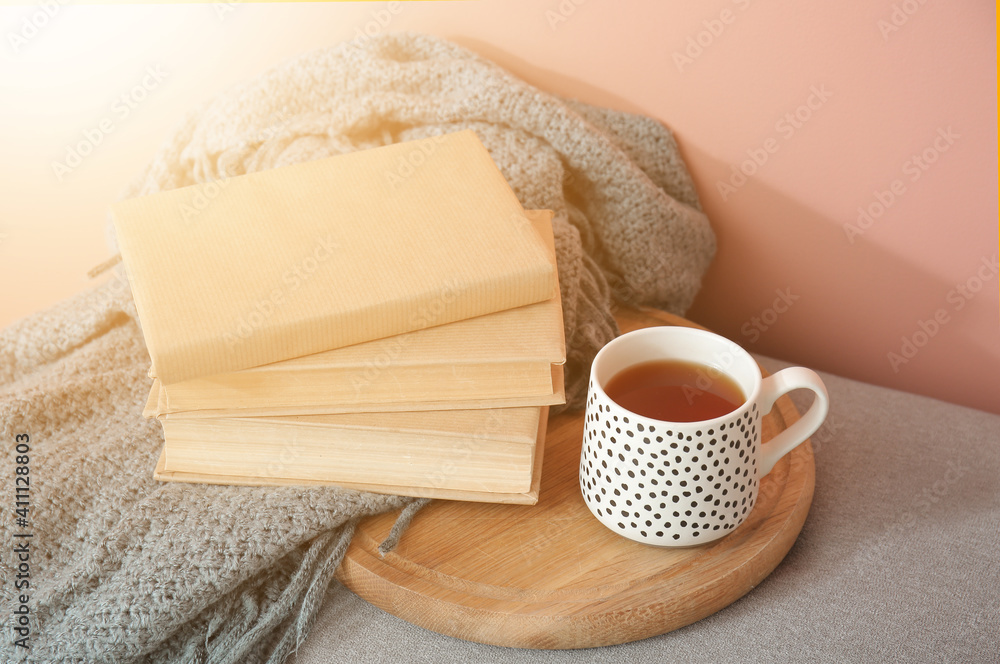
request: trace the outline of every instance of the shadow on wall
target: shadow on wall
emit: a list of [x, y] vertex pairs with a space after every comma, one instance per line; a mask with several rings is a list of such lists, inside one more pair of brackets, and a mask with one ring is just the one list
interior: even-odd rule
[[495, 45], [481, 40], [462, 35], [447, 35], [445, 38], [501, 66], [524, 81], [554, 95], [582, 100], [587, 103], [632, 113], [643, 114], [642, 109], [626, 99], [578, 79], [545, 69], [511, 54]]
[[[967, 296], [930, 271], [867, 240], [865, 230], [846, 232], [843, 221], [829, 218], [751, 176], [722, 199], [716, 183], [731, 178], [731, 167], [685, 141], [683, 127], [672, 127], [718, 240], [718, 254], [687, 317], [736, 341], [749, 350], [859, 380], [1000, 413], [994, 378], [1000, 371], [1000, 357], [984, 338], [972, 337], [971, 310], [990, 306], [989, 287]], [[450, 34], [449, 39], [501, 65], [515, 75], [545, 91], [628, 112], [643, 113], [634, 103], [580, 80], [536, 66], [488, 42]], [[997, 252], [985, 248], [982, 260], [969, 265], [970, 280], [994, 261]]]
[[718, 237], [718, 252], [688, 317], [741, 343], [749, 350], [824, 370], [850, 378], [999, 412], [995, 384], [1000, 358], [982, 339], [974, 339], [961, 319], [970, 316], [973, 306], [989, 306], [989, 280], [995, 281], [995, 253], [985, 247], [982, 259], [969, 266], [969, 288], [962, 288], [864, 238], [864, 234], [794, 200], [752, 177], [722, 202], [716, 183], [731, 176], [730, 166], [681, 141], [682, 152], [693, 173], [703, 206]]

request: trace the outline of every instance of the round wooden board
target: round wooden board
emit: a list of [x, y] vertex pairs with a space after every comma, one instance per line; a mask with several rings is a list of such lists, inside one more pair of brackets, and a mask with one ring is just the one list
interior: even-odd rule
[[[593, 517], [581, 499], [577, 477], [583, 426], [582, 412], [554, 416], [549, 422], [539, 502], [533, 507], [435, 500], [418, 513], [395, 549], [382, 558], [376, 549], [394, 523], [396, 512], [363, 520], [339, 570], [339, 579], [361, 598], [394, 615], [435, 632], [467, 640], [503, 646], [544, 649], [586, 648], [634, 641], [680, 628], [722, 609], [751, 590], [774, 569], [790, 549], [802, 527], [812, 499], [815, 473], [811, 445], [807, 442], [782, 459], [762, 481], [757, 503], [747, 521], [723, 539], [686, 549], [659, 548], [632, 542], [609, 531]], [[653, 310], [620, 310], [618, 317], [622, 331], [656, 325], [693, 325], [683, 319]], [[764, 419], [763, 434], [765, 441], [799, 418], [796, 409], [786, 395]]]

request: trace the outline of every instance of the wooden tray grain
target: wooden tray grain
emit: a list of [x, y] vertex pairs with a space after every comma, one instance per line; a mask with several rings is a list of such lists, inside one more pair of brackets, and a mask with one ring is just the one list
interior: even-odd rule
[[[680, 628], [724, 608], [759, 584], [785, 556], [801, 529], [811, 504], [815, 476], [812, 450], [808, 441], [781, 460], [761, 482], [757, 504], [746, 522], [721, 540], [686, 549], [657, 548], [633, 542], [610, 532], [591, 515], [580, 494], [577, 476], [583, 428], [582, 412], [554, 416], [549, 422], [539, 503], [531, 506], [434, 501], [417, 515], [394, 551], [381, 558], [376, 548], [395, 522], [395, 512], [362, 521], [337, 575], [345, 586], [372, 604], [407, 621], [445, 635], [493, 645], [543, 649], [585, 648], [634, 641]], [[693, 325], [683, 319], [653, 310], [620, 310], [618, 319], [623, 331], [655, 325]], [[763, 439], [768, 439], [799, 418], [789, 398], [783, 396], [763, 422]]]

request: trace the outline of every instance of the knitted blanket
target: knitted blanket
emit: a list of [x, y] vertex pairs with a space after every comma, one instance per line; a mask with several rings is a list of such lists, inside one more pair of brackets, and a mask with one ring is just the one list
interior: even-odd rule
[[[4, 516], [0, 521], [0, 580], [4, 622], [0, 660], [87, 662], [281, 662], [305, 637], [352, 534], [356, 519], [413, 503], [411, 499], [330, 488], [261, 488], [157, 483], [150, 477], [163, 442], [160, 426], [140, 416], [149, 387], [147, 355], [127, 285], [120, 276], [0, 332], [0, 448], [4, 481]], [[124, 196], [133, 196], [357, 150], [469, 128], [475, 130], [526, 208], [553, 209], [568, 349], [568, 399], [571, 407], [582, 405], [589, 363], [597, 349], [617, 333], [611, 310], [613, 297], [684, 313], [714, 252], [714, 239], [670, 132], [653, 120], [558, 98], [531, 87], [480, 56], [437, 38], [396, 33], [305, 54], [211, 100], [181, 123]], [[21, 498], [28, 508], [14, 518], [16, 476], [28, 476]]]

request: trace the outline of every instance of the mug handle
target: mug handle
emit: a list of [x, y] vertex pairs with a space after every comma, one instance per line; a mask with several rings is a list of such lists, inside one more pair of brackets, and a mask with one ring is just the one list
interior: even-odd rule
[[826, 417], [829, 409], [829, 399], [827, 390], [821, 378], [812, 370], [801, 367], [791, 367], [779, 371], [763, 380], [758, 403], [762, 414], [768, 413], [777, 399], [792, 390], [802, 388], [812, 390], [816, 396], [806, 414], [786, 429], [762, 445], [759, 462], [759, 476], [765, 476], [782, 457], [807, 439], [817, 431]]

